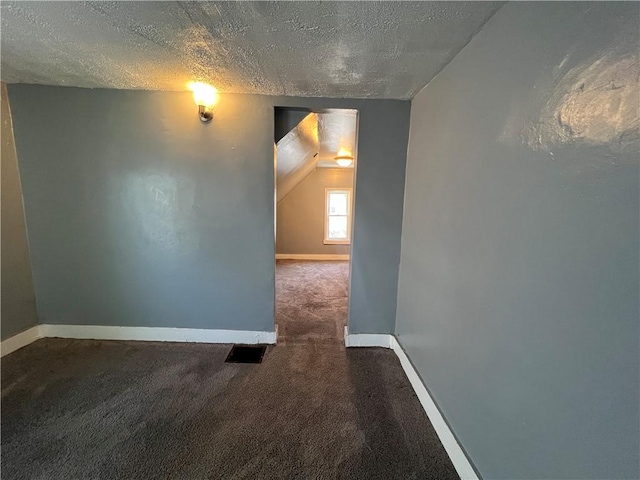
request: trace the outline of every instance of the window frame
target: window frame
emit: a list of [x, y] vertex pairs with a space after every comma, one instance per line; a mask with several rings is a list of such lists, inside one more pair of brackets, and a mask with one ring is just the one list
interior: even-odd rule
[[[324, 233], [323, 244], [328, 245], [351, 245], [352, 223], [352, 217], [353, 189], [352, 187], [325, 187], [324, 210]], [[332, 239], [328, 238], [328, 227], [330, 214], [329, 213], [329, 195], [333, 192], [339, 192], [343, 193], [346, 192], [348, 196], [347, 201], [347, 239]], [[335, 215], [339, 217], [344, 215]]]

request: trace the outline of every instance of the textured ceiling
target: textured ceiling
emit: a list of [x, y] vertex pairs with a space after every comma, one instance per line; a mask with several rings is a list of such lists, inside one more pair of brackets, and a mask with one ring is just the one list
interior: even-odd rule
[[185, 90], [187, 81], [204, 79], [222, 92], [301, 96], [383, 98], [412, 98], [470, 39], [501, 4], [497, 2], [54, 2], [16, 2], [2, 1], [0, 5], [2, 21], [2, 80], [8, 82], [126, 89]]
[[279, 202], [289, 194], [300, 182], [316, 168], [319, 145], [318, 130], [318, 117], [316, 113], [310, 113], [278, 142], [276, 148], [276, 163], [277, 201]]
[[317, 165], [320, 167], [339, 167], [335, 159], [336, 156], [340, 155], [355, 156], [356, 148], [357, 111], [345, 109], [334, 109], [330, 110], [325, 110], [317, 114], [318, 122], [318, 148], [319, 152]]
[[277, 196], [278, 202], [288, 195], [299, 183], [317, 167], [328, 168], [353, 168], [355, 163], [348, 167], [340, 167], [334, 158], [339, 155], [348, 155], [356, 157], [356, 149], [357, 111], [348, 109], [328, 109], [314, 113], [310, 113], [290, 131], [277, 142], [276, 153]]

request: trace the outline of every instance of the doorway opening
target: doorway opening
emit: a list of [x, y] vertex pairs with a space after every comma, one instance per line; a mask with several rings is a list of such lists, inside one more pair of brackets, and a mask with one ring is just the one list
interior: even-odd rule
[[358, 112], [352, 109], [327, 109], [319, 110], [276, 107], [274, 123], [275, 221], [275, 314], [279, 344], [323, 344], [344, 345], [344, 329], [348, 322], [349, 289], [356, 185]]

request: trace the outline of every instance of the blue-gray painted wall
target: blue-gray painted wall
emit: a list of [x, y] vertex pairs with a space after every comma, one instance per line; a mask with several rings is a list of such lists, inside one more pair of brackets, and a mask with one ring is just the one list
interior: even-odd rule
[[1, 307], [0, 338], [4, 340], [33, 326], [38, 323], [28, 244], [26, 234], [22, 192], [18, 169], [11, 117], [7, 94], [6, 85], [2, 82], [1, 89], [1, 215], [2, 234], [1, 251]]
[[502, 8], [458, 56], [412, 101], [396, 334], [462, 444], [485, 479], [606, 479], [639, 477], [639, 299], [639, 168], [638, 3], [511, 2]]
[[400, 101], [341, 100], [243, 95], [221, 95], [212, 124], [201, 125], [190, 94], [9, 85], [19, 164], [22, 176], [36, 296], [41, 323], [177, 327], [273, 331], [274, 312], [274, 193], [273, 160], [274, 106], [318, 108], [357, 108], [360, 113], [360, 146], [351, 286], [350, 329], [357, 332], [392, 332], [394, 327], [410, 102]]

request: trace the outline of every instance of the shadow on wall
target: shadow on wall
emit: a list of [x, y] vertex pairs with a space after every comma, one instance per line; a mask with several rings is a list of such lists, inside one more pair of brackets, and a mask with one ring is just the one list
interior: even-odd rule
[[4, 340], [37, 324], [38, 320], [37, 315], [30, 257], [25, 224], [22, 190], [15, 146], [11, 114], [6, 85], [2, 82], [1, 89], [1, 164], [1, 220], [2, 230], [1, 253], [1, 338]]

